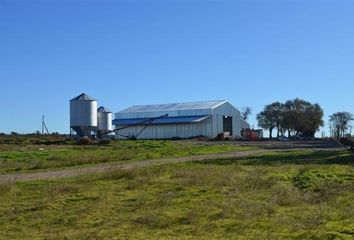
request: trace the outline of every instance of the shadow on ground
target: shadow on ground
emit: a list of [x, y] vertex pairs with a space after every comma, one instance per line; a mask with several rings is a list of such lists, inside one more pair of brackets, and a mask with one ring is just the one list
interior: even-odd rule
[[349, 151], [304, 151], [302, 152], [290, 151], [288, 152], [274, 152], [261, 155], [244, 157], [240, 158], [220, 159], [202, 161], [197, 163], [204, 164], [227, 165], [235, 164], [254, 165], [266, 165], [289, 164], [335, 164], [350, 165], [354, 165], [354, 153]]
[[333, 141], [320, 141], [316, 140], [318, 141], [296, 141], [280, 142], [276, 142], [265, 145], [266, 150], [267, 149], [290, 149], [288, 150], [295, 149], [315, 149], [313, 148], [320, 149], [343, 149], [343, 146], [338, 143], [339, 142]]

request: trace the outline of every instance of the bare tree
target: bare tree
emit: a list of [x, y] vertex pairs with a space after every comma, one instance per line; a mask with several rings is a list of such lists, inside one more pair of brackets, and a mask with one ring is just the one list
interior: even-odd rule
[[245, 107], [241, 113], [241, 118], [246, 121], [247, 120], [248, 120], [249, 115], [253, 114], [252, 113], [252, 109], [249, 107]]
[[354, 119], [353, 114], [352, 114], [348, 112], [338, 112], [331, 115], [329, 120], [331, 123], [334, 129], [335, 133], [335, 135], [338, 139], [342, 137], [345, 137], [346, 132], [350, 126], [350, 124]]

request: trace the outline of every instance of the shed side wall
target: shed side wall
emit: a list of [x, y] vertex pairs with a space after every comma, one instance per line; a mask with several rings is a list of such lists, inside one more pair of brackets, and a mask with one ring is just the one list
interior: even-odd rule
[[[170, 124], [152, 125], [148, 127], [139, 135], [138, 139], [160, 139], [183, 138], [187, 138], [199, 136], [211, 137], [213, 136], [212, 125], [212, 119], [211, 117], [199, 123], [175, 124]], [[136, 136], [143, 128], [143, 126], [136, 126], [127, 128], [120, 131], [117, 133], [127, 136]], [[124, 137], [116, 135], [118, 139], [124, 139]], [[123, 127], [118, 125], [116, 128]]]

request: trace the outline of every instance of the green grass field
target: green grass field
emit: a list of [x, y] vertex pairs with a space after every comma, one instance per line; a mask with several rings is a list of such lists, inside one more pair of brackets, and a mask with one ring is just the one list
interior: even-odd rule
[[48, 181], [37, 181], [13, 183], [4, 183], [0, 185], [0, 239], [349, 239], [354, 239], [354, 158], [352, 153], [342, 152], [293, 151], [286, 153], [271, 153], [247, 158], [184, 163], [113, 172], [99, 175], [88, 175], [74, 178]]
[[[183, 141], [121, 141], [117, 142], [112, 142], [108, 145], [83, 146], [75, 145], [48, 145], [48, 146], [29, 144], [28, 142], [16, 144], [0, 144], [0, 173], [13, 173], [25, 171], [29, 171], [60, 168], [110, 162], [137, 161], [141, 160], [174, 157], [179, 157], [208, 154], [250, 150], [255, 149], [255, 147], [240, 146], [229, 144], [219, 144], [215, 145], [205, 144], [201, 142]], [[38, 150], [43, 147], [43, 151]]]

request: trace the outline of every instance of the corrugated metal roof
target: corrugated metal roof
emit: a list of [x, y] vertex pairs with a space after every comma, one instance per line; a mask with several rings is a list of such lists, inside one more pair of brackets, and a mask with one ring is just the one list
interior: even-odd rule
[[83, 93], [78, 96], [70, 100], [71, 101], [96, 101], [95, 99], [84, 93]]
[[121, 111], [118, 113], [129, 113], [148, 112], [152, 112], [169, 111], [184, 110], [205, 109], [212, 109], [226, 102], [228, 102], [224, 100], [219, 100], [215, 101], [205, 101], [199, 102], [179, 103], [165, 104], [143, 105], [137, 105]]
[[100, 112], [106, 113], [110, 113], [112, 112], [108, 109], [102, 106], [98, 108], [97, 111]]
[[[212, 115], [200, 115], [196, 116], [186, 116], [168, 117], [156, 119], [150, 124], [168, 124], [187, 123], [194, 123], [201, 122], [205, 120], [211, 116]], [[129, 119], [117, 119], [113, 120], [113, 125], [135, 125], [140, 123], [145, 124], [143, 123], [147, 124], [151, 118], [133, 118]]]

